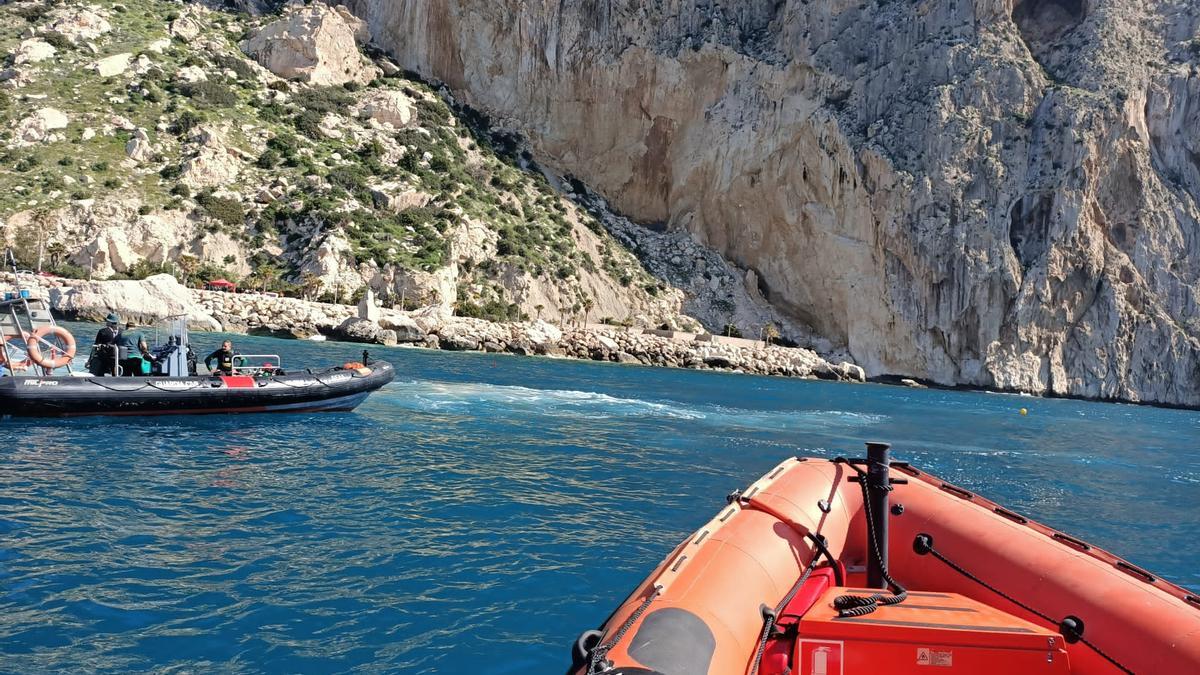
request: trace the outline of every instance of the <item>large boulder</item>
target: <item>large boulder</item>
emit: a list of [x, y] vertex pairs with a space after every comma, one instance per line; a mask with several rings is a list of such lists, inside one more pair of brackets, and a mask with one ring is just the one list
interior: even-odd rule
[[66, 115], [57, 109], [46, 107], [38, 110], [21, 120], [18, 124], [15, 134], [18, 145], [29, 145], [43, 142], [52, 138], [54, 130], [63, 129], [67, 127], [69, 121]]
[[855, 382], [866, 382], [866, 375], [864, 369], [854, 364], [847, 362], [835, 364], [821, 360], [812, 368], [811, 373], [820, 379]]
[[174, 315], [188, 315], [190, 328], [202, 330], [221, 330], [221, 324], [199, 305], [186, 288], [170, 275], [160, 274], [138, 281], [110, 281], [80, 282], [72, 286], [50, 289], [50, 300], [53, 308], [63, 314], [77, 320], [102, 321], [109, 312], [117, 312], [123, 320], [141, 324], [150, 324]]
[[432, 200], [432, 196], [428, 193], [414, 188], [406, 182], [394, 181], [389, 181], [371, 187], [372, 202], [376, 208], [399, 212], [412, 208], [424, 207]]
[[56, 53], [56, 49], [46, 41], [36, 37], [22, 41], [13, 53], [12, 61], [13, 65], [19, 65], [27, 63], [36, 63], [53, 57]]
[[476, 351], [480, 349], [482, 340], [470, 327], [459, 325], [442, 326], [439, 335], [439, 345], [442, 349], [450, 351]]
[[144, 130], [138, 129], [133, 136], [127, 143], [125, 149], [126, 155], [131, 159], [139, 163], [147, 161], [153, 157], [154, 151], [153, 146], [150, 144], [148, 135]]
[[362, 114], [366, 117], [382, 124], [387, 124], [397, 129], [404, 128], [411, 124], [415, 116], [415, 111], [412, 101], [403, 92], [394, 90], [382, 90], [372, 93], [362, 106]]
[[417, 324], [415, 320], [407, 315], [396, 312], [389, 312], [379, 323], [384, 328], [396, 332], [398, 342], [409, 343], [423, 342], [427, 333]]
[[526, 325], [525, 328], [526, 337], [535, 345], [556, 345], [562, 340], [563, 334], [560, 328], [553, 324], [541, 320], [537, 320]]
[[342, 339], [353, 342], [380, 344], [387, 346], [394, 346], [398, 343], [396, 331], [383, 328], [376, 322], [356, 317], [351, 317], [342, 322], [334, 331]]
[[171, 36], [180, 38], [185, 41], [190, 41], [196, 38], [201, 32], [202, 28], [199, 22], [195, 18], [188, 16], [181, 16], [170, 23], [168, 27], [168, 32]]
[[95, 6], [70, 8], [60, 12], [58, 18], [47, 26], [49, 31], [60, 33], [74, 43], [95, 40], [104, 34], [112, 30], [112, 26]]
[[122, 74], [128, 69], [133, 57], [132, 53], [121, 53], [98, 60], [92, 65], [92, 69], [101, 77], [111, 77]]
[[365, 24], [341, 7], [334, 9], [320, 3], [309, 6], [294, 8], [278, 20], [258, 30], [240, 45], [242, 50], [276, 75], [284, 78], [301, 80], [320, 85], [340, 85], [349, 82], [365, 83], [374, 79], [379, 72], [377, 68], [364, 63], [356, 42], [366, 42], [370, 37]]
[[206, 126], [196, 137], [198, 146], [193, 155], [183, 162], [180, 181], [193, 188], [217, 187], [230, 184], [239, 174], [243, 163], [240, 156], [224, 142], [223, 135], [215, 129]]

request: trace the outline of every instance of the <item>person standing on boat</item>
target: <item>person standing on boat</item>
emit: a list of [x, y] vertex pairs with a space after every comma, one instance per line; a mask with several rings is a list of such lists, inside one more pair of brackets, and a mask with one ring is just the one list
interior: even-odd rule
[[106, 345], [118, 343], [123, 333], [121, 326], [120, 317], [114, 313], [110, 313], [105, 320], [105, 326], [99, 330], [94, 341], [94, 345]]
[[98, 331], [95, 338], [92, 353], [87, 365], [88, 371], [95, 376], [110, 375], [115, 374], [119, 344], [123, 334], [121, 327], [120, 317], [115, 313], [110, 313], [105, 320], [105, 326]]
[[[222, 343], [220, 348], [207, 356], [204, 360], [205, 365], [213, 374], [218, 373], [226, 375], [233, 375], [233, 367], [234, 354], [232, 342], [227, 340]], [[217, 360], [217, 369], [214, 371], [211, 365], [212, 360]]]
[[145, 341], [140, 335], [131, 332], [136, 326], [130, 322], [125, 324], [125, 330], [119, 334], [116, 341], [119, 351], [119, 355], [122, 374], [128, 376], [149, 375], [149, 368], [144, 355], [148, 352]]

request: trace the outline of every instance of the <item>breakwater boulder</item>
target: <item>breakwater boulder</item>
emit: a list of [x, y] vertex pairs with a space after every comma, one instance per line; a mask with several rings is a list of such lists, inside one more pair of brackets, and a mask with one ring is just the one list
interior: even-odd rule
[[278, 297], [253, 293], [232, 293], [198, 290], [190, 290], [192, 294], [203, 308], [221, 321], [227, 331], [306, 338], [319, 334], [330, 336], [339, 336], [337, 328], [356, 314], [355, 308], [350, 306], [306, 301], [293, 298]]
[[396, 331], [384, 328], [374, 321], [367, 319], [352, 317], [343, 322], [336, 328], [336, 335], [346, 341], [380, 344], [387, 346], [394, 346], [399, 343]]
[[100, 322], [112, 310], [137, 323], [150, 323], [175, 314], [189, 314], [191, 328], [306, 338], [319, 334], [346, 341], [394, 346], [402, 344], [455, 351], [476, 351], [572, 358], [647, 366], [724, 370], [756, 374], [861, 382], [866, 380], [863, 368], [849, 362], [830, 362], [812, 350], [769, 345], [757, 341], [701, 334], [591, 324], [564, 328], [545, 321], [502, 323], [451, 315], [445, 307], [434, 306], [413, 313], [377, 308], [372, 319], [361, 316], [358, 307], [249, 293], [227, 293], [185, 288], [169, 275], [159, 275], [140, 281], [89, 281], [22, 276], [22, 286], [33, 287], [50, 299], [53, 309], [70, 318]]

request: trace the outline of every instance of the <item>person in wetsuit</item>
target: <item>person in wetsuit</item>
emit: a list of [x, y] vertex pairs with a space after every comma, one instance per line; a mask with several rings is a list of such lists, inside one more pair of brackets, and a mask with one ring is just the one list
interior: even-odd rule
[[114, 374], [118, 351], [123, 335], [119, 315], [111, 313], [105, 318], [105, 326], [98, 331], [95, 338], [92, 353], [87, 364], [88, 371], [95, 376], [110, 375]]
[[[227, 340], [222, 343], [222, 347], [208, 355], [204, 360], [205, 366], [214, 374], [232, 375], [234, 354], [231, 341]], [[213, 370], [211, 363], [215, 359], [217, 363], [217, 369]]]

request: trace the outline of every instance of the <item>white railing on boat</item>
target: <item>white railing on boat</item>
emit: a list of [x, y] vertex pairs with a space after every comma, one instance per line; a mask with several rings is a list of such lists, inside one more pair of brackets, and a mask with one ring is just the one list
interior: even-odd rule
[[[233, 375], [250, 375], [254, 376], [258, 375], [273, 374], [281, 369], [281, 359], [278, 355], [272, 354], [238, 354], [233, 357], [235, 362], [233, 369]], [[247, 365], [247, 361], [254, 360], [256, 361], [265, 359], [267, 361], [253, 365]]]

